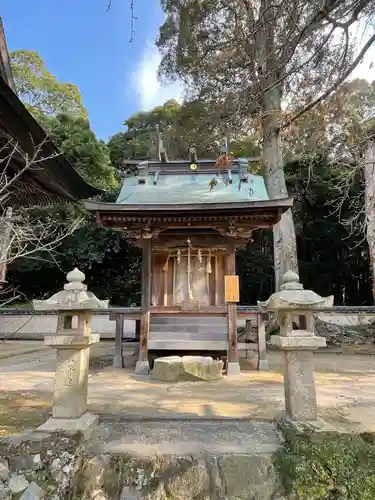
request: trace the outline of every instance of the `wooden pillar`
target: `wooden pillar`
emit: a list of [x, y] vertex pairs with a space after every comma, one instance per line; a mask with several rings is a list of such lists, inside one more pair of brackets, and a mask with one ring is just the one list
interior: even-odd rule
[[[245, 330], [246, 332], [245, 341], [248, 347], [249, 340], [252, 336], [252, 321], [251, 319], [247, 319], [245, 322]], [[246, 359], [250, 358], [249, 357], [249, 349], [246, 349], [245, 354]]]
[[266, 349], [266, 338], [264, 318], [264, 313], [257, 313], [257, 320], [258, 342], [258, 371], [266, 370], [264, 371], [269, 370], [269, 366], [267, 358]]
[[140, 320], [135, 320], [135, 339], [138, 343], [140, 340]]
[[151, 290], [151, 253], [152, 247], [150, 238], [142, 240], [142, 262], [141, 295], [142, 293], [141, 302], [140, 335], [139, 354], [139, 359], [136, 365], [135, 372], [139, 374], [149, 374], [148, 351], [148, 342], [150, 323]]
[[123, 368], [123, 347], [122, 347], [124, 327], [124, 316], [121, 314], [117, 314], [116, 317], [115, 343], [115, 352], [113, 360], [113, 367], [119, 368]]
[[[239, 357], [239, 353], [237, 341], [237, 306], [235, 302], [228, 302], [227, 305], [228, 329], [228, 340], [227, 363], [227, 375], [238, 375], [240, 372]], [[236, 275], [236, 252], [234, 240], [229, 238], [226, 259], [226, 275]]]

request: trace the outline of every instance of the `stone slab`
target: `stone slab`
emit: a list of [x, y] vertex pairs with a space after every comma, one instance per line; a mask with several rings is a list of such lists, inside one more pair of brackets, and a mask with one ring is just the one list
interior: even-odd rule
[[220, 457], [219, 464], [225, 485], [225, 490], [229, 499], [267, 499], [272, 498], [275, 490], [276, 477], [272, 462], [272, 457], [270, 454], [246, 455], [237, 455], [233, 454]]
[[170, 382], [182, 380], [190, 380], [195, 381], [199, 380], [206, 381], [213, 381], [222, 378], [223, 361], [219, 360], [214, 360], [208, 356], [169, 356], [165, 357], [157, 358], [154, 363], [154, 368], [152, 372], [152, 379], [166, 382]]
[[34, 482], [32, 482], [22, 494], [19, 499], [20, 500], [42, 500], [46, 497], [43, 490], [39, 485]]
[[313, 350], [321, 348], [326, 347], [326, 339], [322, 337], [314, 336], [306, 336], [302, 337], [290, 336], [289, 337], [276, 335], [271, 337], [271, 343], [272, 345], [281, 349], [290, 350], [296, 349], [305, 350]]
[[85, 445], [86, 449], [95, 454], [127, 454], [145, 457], [160, 454], [184, 456], [194, 455], [198, 457], [203, 454], [217, 455], [234, 453], [235, 454], [251, 454], [274, 453], [281, 445], [282, 441], [276, 424], [269, 422], [220, 420], [212, 421], [194, 421], [190, 420], [168, 421], [124, 421], [115, 423], [101, 419], [101, 423], [95, 430]]
[[78, 432], [82, 432], [84, 439], [88, 439], [95, 428], [99, 422], [99, 416], [88, 412], [76, 419], [64, 419], [50, 418], [43, 424], [36, 429], [37, 431], [50, 433], [53, 432], [60, 432], [68, 435], [72, 435]]
[[61, 349], [80, 349], [89, 347], [94, 344], [98, 343], [100, 340], [100, 334], [91, 334], [87, 336], [81, 335], [54, 335], [46, 337], [44, 341], [45, 345], [49, 347]]

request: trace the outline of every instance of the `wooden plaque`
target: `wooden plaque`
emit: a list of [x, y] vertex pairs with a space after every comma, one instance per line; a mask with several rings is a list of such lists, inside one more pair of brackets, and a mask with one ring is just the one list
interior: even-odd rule
[[226, 275], [225, 278], [225, 302], [239, 302], [239, 277], [236, 275]]

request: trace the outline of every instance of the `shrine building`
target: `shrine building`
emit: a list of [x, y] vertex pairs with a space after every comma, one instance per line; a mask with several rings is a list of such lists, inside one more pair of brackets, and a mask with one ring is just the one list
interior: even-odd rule
[[116, 203], [85, 202], [86, 209], [95, 215], [99, 224], [104, 227], [118, 230], [142, 250], [142, 292], [139, 359], [135, 372], [148, 373], [150, 359], [163, 355], [180, 354], [204, 354], [224, 357], [227, 361], [227, 374], [239, 373], [239, 354], [237, 342], [236, 304], [239, 300], [238, 278], [236, 274], [236, 250], [251, 240], [252, 232], [257, 229], [270, 227], [279, 222], [282, 214], [292, 206], [292, 198], [269, 199], [263, 177], [248, 172], [252, 159], [232, 159], [219, 165], [217, 160], [169, 161], [159, 155], [159, 161], [144, 161], [138, 164], [138, 174], [125, 177]]

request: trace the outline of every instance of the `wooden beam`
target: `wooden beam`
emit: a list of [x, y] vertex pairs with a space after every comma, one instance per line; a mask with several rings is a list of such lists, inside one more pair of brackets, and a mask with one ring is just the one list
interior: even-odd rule
[[121, 314], [117, 314], [116, 317], [115, 343], [115, 354], [113, 360], [113, 367], [119, 368], [123, 368], [123, 351], [122, 344], [123, 340], [124, 324], [124, 316]]
[[215, 305], [217, 306], [219, 303], [219, 281], [220, 277], [219, 276], [218, 261], [218, 257], [216, 254], [214, 257], [214, 268], [215, 276], [214, 280], [215, 294]]
[[[227, 366], [227, 375], [233, 375], [238, 374], [240, 370], [239, 365], [239, 352], [237, 342], [237, 306], [235, 302], [227, 302], [228, 328], [228, 343]], [[228, 243], [226, 259], [226, 275], [236, 275], [236, 255], [235, 242], [232, 238], [228, 238]]]
[[140, 325], [140, 320], [136, 320], [135, 323], [135, 338], [138, 343], [140, 340], [140, 330], [141, 332]]
[[141, 302], [140, 336], [139, 359], [136, 368], [136, 373], [144, 374], [149, 372], [148, 355], [148, 341], [150, 325], [151, 292], [151, 263], [152, 249], [151, 238], [149, 239], [144, 239], [142, 246], [142, 272], [141, 291], [142, 295]]
[[266, 341], [265, 324], [264, 320], [265, 318], [263, 313], [258, 313], [257, 317], [258, 335], [258, 371], [264, 370], [268, 370], [269, 368], [266, 351]]

